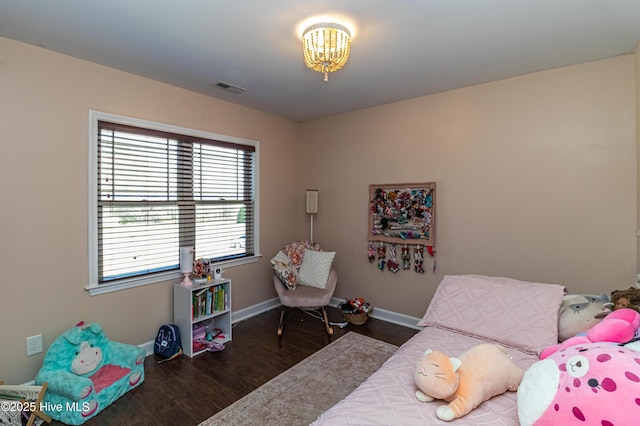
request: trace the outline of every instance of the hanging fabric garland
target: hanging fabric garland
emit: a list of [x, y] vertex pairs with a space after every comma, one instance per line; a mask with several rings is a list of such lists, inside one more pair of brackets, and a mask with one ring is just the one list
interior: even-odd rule
[[370, 263], [373, 263], [375, 260], [376, 256], [376, 252], [375, 243], [370, 241], [368, 245], [368, 259]]
[[378, 258], [378, 268], [382, 271], [383, 271], [385, 266], [386, 260], [386, 246], [382, 243], [381, 242], [377, 250]]
[[409, 247], [405, 244], [401, 249], [402, 269], [406, 270], [411, 269], [411, 264], [410, 260]]
[[395, 273], [399, 271], [399, 264], [396, 258], [396, 244], [390, 244], [389, 249], [389, 258], [387, 262], [387, 266], [389, 270], [393, 273]]
[[416, 273], [424, 273], [423, 265], [424, 251], [424, 246], [420, 245], [416, 245], [418, 246], [414, 246], [414, 269]]

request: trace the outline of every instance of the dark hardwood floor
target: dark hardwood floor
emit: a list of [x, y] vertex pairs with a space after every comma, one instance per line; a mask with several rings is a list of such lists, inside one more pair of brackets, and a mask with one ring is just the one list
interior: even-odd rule
[[[145, 359], [145, 380], [142, 385], [126, 394], [89, 421], [84, 425], [159, 425], [186, 426], [198, 424], [234, 402], [346, 333], [352, 331], [400, 346], [415, 334], [417, 330], [370, 318], [364, 325], [349, 324], [343, 328], [334, 325], [334, 335], [328, 336], [321, 321], [298, 309], [287, 310], [289, 316], [282, 336], [278, 338], [276, 331], [280, 313], [280, 307], [237, 323], [233, 329], [233, 339], [222, 352], [207, 352], [192, 359], [185, 356], [158, 365], [155, 355]], [[330, 322], [342, 322], [342, 315], [337, 308], [328, 308]], [[52, 425], [63, 425], [55, 420]]]

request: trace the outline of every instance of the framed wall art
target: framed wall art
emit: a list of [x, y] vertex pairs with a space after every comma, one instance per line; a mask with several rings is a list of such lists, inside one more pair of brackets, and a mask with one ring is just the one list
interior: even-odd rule
[[374, 241], [397, 244], [421, 245], [434, 247], [435, 241], [434, 227], [435, 223], [435, 204], [436, 186], [435, 182], [421, 183], [374, 185], [369, 185], [369, 233], [368, 238], [370, 242]]

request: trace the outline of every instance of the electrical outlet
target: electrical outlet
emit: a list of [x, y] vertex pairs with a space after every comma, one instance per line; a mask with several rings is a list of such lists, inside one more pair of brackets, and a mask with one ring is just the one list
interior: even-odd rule
[[42, 342], [42, 334], [37, 334], [39, 335], [31, 336], [26, 338], [27, 350], [27, 357], [35, 354], [41, 353], [43, 349]]

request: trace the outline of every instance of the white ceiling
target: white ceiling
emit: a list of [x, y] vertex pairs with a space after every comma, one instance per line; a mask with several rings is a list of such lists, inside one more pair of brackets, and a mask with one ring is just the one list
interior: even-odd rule
[[[640, 0], [270, 0], [0, 0], [0, 35], [136, 74], [294, 120], [304, 121], [556, 67], [585, 62], [634, 52], [640, 37]], [[351, 25], [354, 30], [350, 60], [343, 69], [330, 75], [327, 85], [320, 74], [307, 68], [303, 63], [298, 27], [307, 20], [320, 15], [332, 16]], [[236, 95], [211, 86], [220, 80], [246, 88], [246, 92]]]

